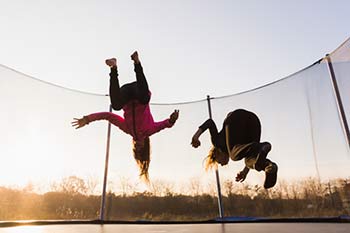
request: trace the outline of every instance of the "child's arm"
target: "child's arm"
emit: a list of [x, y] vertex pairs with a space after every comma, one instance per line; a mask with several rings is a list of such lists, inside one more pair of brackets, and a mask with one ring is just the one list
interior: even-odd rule
[[245, 166], [243, 170], [238, 173], [237, 174], [236, 178], [234, 179], [238, 182], [243, 182], [245, 180], [248, 173], [250, 169], [249, 168]]
[[95, 113], [85, 116], [84, 117], [79, 119], [75, 118], [71, 125], [74, 127], [76, 127], [76, 129], [80, 128], [90, 123], [91, 122], [99, 120], [106, 120], [108, 121], [119, 128], [123, 131], [127, 133], [128, 133], [126, 128], [125, 119], [116, 114], [108, 112], [97, 112], [99, 113]]
[[212, 119], [208, 119], [201, 125], [195, 133], [192, 138], [191, 145], [195, 148], [199, 147], [201, 143], [200, 143], [199, 139], [200, 135], [206, 131], [208, 129], [209, 129], [211, 137], [212, 142], [215, 146], [215, 141], [218, 135], [218, 131], [215, 123]]
[[88, 124], [88, 120], [85, 116], [82, 118], [73, 118], [73, 121], [71, 123], [72, 127], [75, 127], [77, 129], [83, 127]]
[[179, 110], [174, 110], [174, 111], [170, 116], [169, 118], [159, 122], [154, 122], [152, 129], [148, 132], [149, 136], [162, 130], [166, 128], [170, 128], [174, 125], [177, 120], [179, 116]]

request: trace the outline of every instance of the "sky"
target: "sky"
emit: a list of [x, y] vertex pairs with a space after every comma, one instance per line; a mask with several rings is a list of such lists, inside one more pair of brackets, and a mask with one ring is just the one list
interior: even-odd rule
[[62, 86], [82, 91], [103, 94], [108, 92], [108, 69], [103, 62], [107, 58], [114, 57], [118, 59], [121, 84], [135, 80], [130, 55], [135, 49], [139, 52], [152, 93], [152, 103], [172, 103], [203, 99], [208, 95], [221, 96], [248, 90], [285, 77], [311, 64], [332, 51], [349, 37], [348, 26], [350, 19], [348, 12], [350, 2], [346, 1], [309, 0], [283, 1], [270, 0], [262, 1], [226, 1], [190, 0], [168, 1], [159, 0], [141, 1], [94, 1], [90, 0], [78, 1], [23, 1], [17, 0], [9, 1], [1, 0], [0, 15], [1, 35], [0, 52], [0, 63], [36, 78]]
[[[218, 97], [246, 91], [276, 81], [307, 67], [334, 50], [350, 36], [348, 28], [350, 1], [301, 0], [289, 1], [228, 1], [188, 0], [168, 1], [160, 0], [138, 1], [133, 0], [123, 1], [38, 1], [0, 0], [0, 23], [1, 29], [0, 64], [40, 80], [78, 91], [69, 92], [23, 79], [23, 75], [1, 68], [7, 78], [2, 84], [2, 107], [7, 110], [0, 123], [0, 128], [9, 134], [0, 134], [0, 141], [4, 142], [2, 154], [15, 153], [0, 166], [2, 174], [7, 174], [12, 183], [25, 184], [24, 177], [30, 173], [37, 178], [53, 179], [59, 175], [80, 174], [79, 170], [89, 170], [101, 176], [104, 164], [105, 124], [98, 124], [76, 131], [69, 124], [72, 118], [106, 108], [109, 99], [88, 95], [82, 95], [81, 92], [107, 94], [109, 82], [109, 68], [103, 63], [106, 58], [114, 57], [118, 59], [119, 78], [121, 85], [135, 80], [130, 54], [138, 50], [152, 94], [152, 103], [179, 103], [205, 99], [207, 95]], [[290, 142], [287, 128], [275, 130], [279, 125], [288, 124], [289, 129], [301, 136], [293, 139], [299, 145], [307, 145], [306, 153], [311, 154], [308, 116], [303, 91], [298, 86], [304, 84], [309, 87], [306, 79], [305, 83], [293, 82], [270, 89], [262, 96], [258, 93], [217, 102], [213, 104], [214, 116], [219, 126], [227, 112], [242, 102], [260, 112], [270, 98], [278, 99], [280, 92], [297, 91], [287, 93], [287, 99], [293, 106], [287, 106], [281, 101], [278, 105], [279, 111], [261, 115], [265, 128], [264, 137], [275, 139], [273, 158], [280, 158], [280, 164], [291, 170], [281, 169], [282, 174], [294, 176], [293, 169], [297, 167], [299, 160], [288, 161], [289, 157], [281, 152], [286, 150], [293, 154], [297, 148]], [[210, 145], [207, 135], [203, 136], [203, 147], [195, 153], [188, 143], [192, 134], [207, 116], [206, 102], [182, 107], [178, 124], [175, 129], [154, 136], [152, 170], [151, 176], [159, 173], [169, 177], [174, 176], [174, 169], [164, 166], [173, 158], [170, 152], [179, 157], [171, 165], [178, 166], [189, 173], [175, 173], [184, 180], [202, 169], [201, 165]], [[110, 173], [112, 177], [118, 177], [117, 173], [131, 167], [135, 169], [130, 147], [130, 138], [115, 129], [114, 134]], [[342, 134], [338, 121], [329, 125], [314, 118], [320, 138], [332, 129], [337, 136]], [[321, 97], [316, 94], [326, 83], [315, 84], [315, 91], [310, 98], [316, 106], [320, 100], [333, 100], [330, 92]], [[325, 106], [332, 111], [313, 110], [316, 115], [334, 120], [338, 118], [334, 105]], [[168, 117], [175, 105], [168, 107], [152, 107], [156, 119]], [[295, 113], [294, 108], [301, 107], [300, 117], [307, 121], [295, 126], [284, 120]], [[327, 151], [337, 147], [343, 156], [345, 149], [343, 141], [336, 141], [334, 146], [327, 146], [333, 142], [322, 138], [320, 148], [326, 147]], [[320, 161], [321, 170], [328, 171], [329, 158], [327, 156]], [[304, 160], [305, 166], [314, 166], [313, 157]], [[324, 74], [328, 77], [328, 72], [321, 68], [310, 75]], [[345, 162], [339, 171], [346, 175], [349, 167]], [[168, 147], [170, 138], [177, 138], [174, 148]], [[305, 170], [306, 174], [315, 176], [314, 171]], [[118, 161], [114, 154], [125, 155]], [[298, 152], [297, 157], [303, 159], [303, 154]], [[181, 160], [183, 165], [174, 165]], [[197, 154], [191, 158], [188, 154]], [[21, 173], [17, 177], [13, 172]], [[226, 173], [233, 175], [231, 170]]]

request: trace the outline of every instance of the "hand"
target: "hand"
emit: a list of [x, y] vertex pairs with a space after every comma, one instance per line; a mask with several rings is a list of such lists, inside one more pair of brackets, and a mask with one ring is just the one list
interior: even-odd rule
[[169, 121], [172, 125], [175, 124], [175, 123], [177, 120], [179, 116], [179, 110], [174, 110], [174, 112], [170, 115], [169, 120]]
[[192, 138], [191, 144], [194, 148], [198, 148], [201, 144], [198, 138], [194, 136]]
[[76, 127], [76, 129], [80, 128], [88, 124], [88, 121], [86, 117], [84, 117], [79, 119], [77, 118], [72, 118], [75, 120], [71, 122], [72, 127]]
[[198, 148], [201, 144], [199, 140], [200, 135], [204, 132], [201, 130], [203, 129], [199, 128], [198, 129], [194, 135], [193, 134], [191, 144], [194, 148]]
[[248, 173], [244, 171], [246, 170], [244, 170], [240, 171], [238, 174], [237, 172], [236, 179], [235, 177], [236, 182], [243, 182], [246, 178], [247, 174]]

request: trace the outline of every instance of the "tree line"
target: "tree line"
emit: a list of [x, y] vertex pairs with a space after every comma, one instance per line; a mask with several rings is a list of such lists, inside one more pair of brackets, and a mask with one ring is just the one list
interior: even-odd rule
[[[311, 178], [293, 183], [280, 180], [277, 186], [269, 191], [256, 186], [246, 185], [239, 185], [227, 179], [223, 184], [223, 203], [225, 216], [286, 218], [295, 217], [301, 218], [306, 217], [325, 217], [345, 215], [350, 215], [350, 179], [339, 179], [330, 181], [326, 183], [322, 183], [315, 179]], [[88, 182], [78, 177], [72, 176], [63, 179], [61, 183], [55, 185], [53, 190], [42, 194], [34, 192], [30, 189], [17, 189], [5, 187], [0, 187], [0, 221], [17, 220], [81, 219], [99, 219], [101, 196], [89, 192]], [[218, 201], [215, 194], [194, 192], [190, 194], [184, 194], [173, 192], [166, 184], [159, 185], [165, 190], [156, 189], [152, 191], [125, 193], [119, 194], [111, 191], [107, 193], [105, 213], [108, 220], [160, 220], [205, 220], [218, 218]]]

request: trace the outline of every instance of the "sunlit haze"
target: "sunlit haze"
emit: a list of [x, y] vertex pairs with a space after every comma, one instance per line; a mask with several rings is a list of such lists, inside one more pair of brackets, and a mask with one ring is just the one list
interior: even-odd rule
[[[255, 1], [222, 0], [216, 1], [203, 0], [95, 1], [91, 0], [59, 1], [0, 0], [0, 16], [1, 40], [0, 46], [1, 82], [1, 154], [0, 185], [19, 187], [35, 184], [37, 191], [46, 191], [56, 182], [67, 176], [77, 176], [98, 184], [95, 193], [100, 193], [105, 161], [107, 130], [107, 122], [94, 122], [82, 129], [76, 130], [69, 125], [73, 118], [99, 111], [109, 111], [109, 98], [103, 95], [108, 93], [109, 69], [104, 63], [106, 58], [117, 57], [119, 76], [121, 84], [136, 80], [130, 55], [133, 51], [138, 50], [152, 94], [151, 104], [164, 104], [203, 100], [189, 105], [151, 105], [155, 120], [164, 120], [175, 109], [180, 109], [180, 117], [175, 126], [151, 137], [152, 153], [150, 176], [155, 180], [181, 183], [177, 190], [201, 180], [204, 189], [209, 190], [208, 185], [215, 184], [214, 176], [204, 172], [203, 161], [210, 147], [210, 139], [208, 133], [201, 137], [202, 146], [196, 150], [189, 145], [192, 135], [208, 117], [207, 96], [220, 97], [256, 88], [284, 78], [312, 64], [333, 51], [349, 37], [350, 1], [309, 0], [281, 1], [277, 0]], [[225, 115], [236, 108], [248, 108], [256, 112], [261, 119], [263, 127], [262, 140], [272, 141], [273, 149], [270, 156], [280, 164], [281, 179], [313, 177], [324, 179], [348, 176], [349, 160], [348, 151], [332, 90], [326, 64], [322, 64], [297, 75], [292, 79], [245, 95], [213, 100], [212, 105], [213, 117], [220, 131]], [[121, 182], [128, 181], [143, 190], [144, 186], [138, 179], [137, 167], [132, 156], [130, 136], [112, 126], [109, 172], [109, 189], [118, 190]], [[232, 179], [244, 165], [242, 160], [223, 171], [223, 178]], [[247, 182], [261, 185], [265, 174], [252, 171]], [[332, 160], [328, 155], [340, 156]]]

